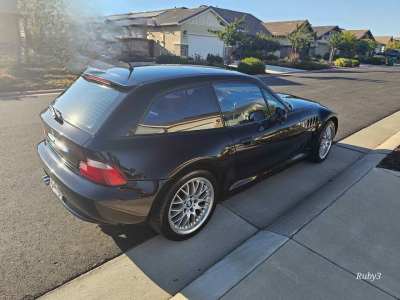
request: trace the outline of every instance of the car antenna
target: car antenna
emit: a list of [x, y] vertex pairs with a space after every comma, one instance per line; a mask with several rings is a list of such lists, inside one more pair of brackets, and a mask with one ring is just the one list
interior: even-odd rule
[[134, 67], [128, 62], [126, 63], [129, 65], [129, 69], [130, 73], [128, 77], [128, 79], [129, 79], [131, 75], [134, 70]]

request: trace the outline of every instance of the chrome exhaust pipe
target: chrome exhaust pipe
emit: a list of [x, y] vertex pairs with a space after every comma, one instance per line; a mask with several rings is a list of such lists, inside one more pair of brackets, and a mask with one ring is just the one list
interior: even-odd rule
[[49, 185], [50, 181], [50, 177], [48, 175], [44, 175], [42, 178], [44, 183], [46, 184], [44, 185]]

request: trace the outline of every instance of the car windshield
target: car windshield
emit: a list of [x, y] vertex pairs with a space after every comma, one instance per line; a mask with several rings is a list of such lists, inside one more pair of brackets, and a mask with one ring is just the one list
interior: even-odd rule
[[57, 109], [62, 114], [62, 118], [69, 123], [81, 129], [90, 133], [94, 133], [96, 125], [101, 121], [105, 114], [111, 107], [116, 105], [116, 102], [126, 96], [126, 93], [116, 90], [111, 87], [104, 85], [91, 82], [81, 77], [77, 81], [73, 83], [69, 89], [55, 100], [53, 107]]

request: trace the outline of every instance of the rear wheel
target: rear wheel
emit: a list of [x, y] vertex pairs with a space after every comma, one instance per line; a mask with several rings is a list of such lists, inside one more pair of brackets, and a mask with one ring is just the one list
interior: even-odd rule
[[173, 240], [183, 240], [192, 237], [203, 229], [211, 217], [214, 211], [216, 203], [216, 197], [219, 191], [218, 184], [215, 178], [210, 172], [203, 170], [199, 170], [190, 173], [175, 181], [170, 189], [162, 195], [163, 200], [159, 202], [150, 219], [150, 225], [157, 231], [162, 234], [167, 238]]
[[327, 157], [331, 149], [333, 143], [333, 139], [335, 135], [335, 125], [333, 121], [328, 121], [324, 126], [317, 137], [314, 144], [311, 155], [311, 158], [314, 162], [319, 163], [323, 162]]

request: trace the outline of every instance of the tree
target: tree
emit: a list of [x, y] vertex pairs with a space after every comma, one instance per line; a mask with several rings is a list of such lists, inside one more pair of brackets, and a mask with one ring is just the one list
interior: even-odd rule
[[315, 33], [316, 32], [310, 32], [311, 25], [307, 22], [305, 22], [300, 28], [296, 23], [296, 28], [294, 32], [290, 34], [286, 32], [286, 36], [289, 41], [289, 43], [292, 47], [292, 51], [296, 54], [299, 52], [314, 39]]
[[400, 42], [398, 41], [392, 41], [388, 43], [385, 48], [387, 52], [388, 51], [392, 51], [395, 50], [400, 51]]
[[251, 43], [250, 47], [252, 51], [258, 51], [262, 52], [264, 56], [279, 50], [281, 49], [280, 39], [276, 37], [267, 35], [263, 32], [259, 31], [253, 39]]
[[245, 19], [246, 15], [242, 15], [244, 16], [240, 19], [235, 18], [235, 21], [227, 25], [222, 19], [218, 18], [220, 25], [224, 26], [224, 30], [214, 30], [208, 29], [208, 31], [217, 35], [218, 39], [224, 42], [224, 60], [226, 61], [227, 56], [226, 49], [229, 46], [234, 47], [238, 46], [240, 47], [245, 44], [247, 44], [249, 40], [247, 35], [248, 31], [247, 28], [243, 30], [238, 27], [242, 24], [245, 23]]
[[377, 42], [371, 39], [364, 39], [360, 41], [359, 41], [357, 46], [359, 54], [362, 55], [371, 53], [375, 51], [377, 44]]
[[349, 32], [339, 33], [340, 37], [340, 43], [339, 50], [345, 55], [343, 56], [349, 57], [353, 55], [358, 45], [358, 41], [356, 36], [353, 33]]
[[328, 45], [331, 49], [329, 59], [329, 63], [332, 63], [332, 61], [335, 51], [341, 46], [342, 42], [342, 37], [341, 33], [336, 33], [333, 31], [331, 31], [330, 36], [327, 40], [327, 43]]

